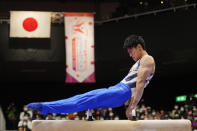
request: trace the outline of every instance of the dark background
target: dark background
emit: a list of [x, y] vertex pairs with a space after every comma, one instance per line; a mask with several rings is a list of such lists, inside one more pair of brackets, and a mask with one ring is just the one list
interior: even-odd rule
[[[143, 16], [99, 24], [95, 24], [95, 63], [96, 83], [92, 84], [72, 84], [64, 83], [65, 77], [65, 51], [64, 28], [64, 24], [52, 24], [51, 29], [51, 39], [13, 39], [9, 38], [9, 24], [5, 23], [0, 24], [0, 104], [6, 106], [11, 102], [15, 102], [19, 106], [33, 102], [57, 100], [66, 98], [95, 89], [102, 88], [106, 88], [121, 81], [128, 72], [130, 68], [134, 63], [126, 51], [122, 48], [124, 40], [128, 35], [133, 34], [143, 35], [148, 53], [155, 58], [156, 66], [156, 71], [155, 75], [145, 91], [143, 97], [145, 104], [157, 109], [163, 109], [170, 110], [175, 103], [175, 96], [193, 93], [197, 93], [195, 81], [196, 83], [197, 64], [196, 60], [197, 48], [196, 44], [197, 32], [197, 11], [196, 7], [191, 9], [180, 9], [175, 12], [171, 11], [167, 12]], [[6, 11], [6, 8], [1, 9]], [[94, 11], [94, 8], [89, 10]]]

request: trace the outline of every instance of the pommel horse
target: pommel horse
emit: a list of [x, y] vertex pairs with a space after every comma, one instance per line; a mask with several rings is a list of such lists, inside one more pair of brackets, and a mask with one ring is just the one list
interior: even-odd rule
[[[134, 121], [128, 120], [103, 120], [93, 121], [92, 116], [92, 110], [88, 110], [88, 115], [87, 120], [89, 121], [83, 120], [34, 120], [32, 124], [32, 131], [192, 131], [191, 121], [187, 120], [137, 120], [139, 121], [133, 120]], [[131, 115], [135, 118], [136, 114], [135, 110], [131, 111]]]
[[74, 120], [34, 120], [32, 124], [32, 131], [190, 131], [192, 130], [191, 126], [191, 122], [188, 120], [140, 120], [136, 121], [126, 120], [102, 120], [94, 121]]

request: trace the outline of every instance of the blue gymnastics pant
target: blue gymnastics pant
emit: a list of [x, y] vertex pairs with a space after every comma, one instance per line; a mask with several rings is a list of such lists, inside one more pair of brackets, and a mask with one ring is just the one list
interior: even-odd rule
[[109, 88], [103, 88], [90, 91], [86, 93], [74, 96], [66, 99], [48, 102], [45, 102], [31, 103], [27, 105], [27, 108], [33, 109], [38, 111], [43, 114], [54, 113], [68, 113], [77, 112], [89, 109], [104, 108], [110, 108], [122, 106], [130, 97], [131, 99], [131, 92], [132, 94], [130, 87], [122, 83], [119, 83], [114, 86], [110, 86]]

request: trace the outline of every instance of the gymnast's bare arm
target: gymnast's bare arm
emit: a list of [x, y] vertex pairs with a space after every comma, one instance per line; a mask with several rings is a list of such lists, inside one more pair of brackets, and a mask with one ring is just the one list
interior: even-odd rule
[[131, 99], [131, 103], [130, 103], [128, 108], [126, 112], [127, 117], [130, 118], [131, 116], [130, 117], [130, 112], [134, 109], [135, 109], [141, 98], [143, 94], [144, 90], [145, 83], [148, 76], [149, 76], [155, 72], [155, 63], [153, 57], [149, 56], [150, 55], [146, 55], [143, 57], [142, 58], [140, 62], [140, 67], [139, 67], [137, 80], [136, 87], [136, 91], [133, 98]]

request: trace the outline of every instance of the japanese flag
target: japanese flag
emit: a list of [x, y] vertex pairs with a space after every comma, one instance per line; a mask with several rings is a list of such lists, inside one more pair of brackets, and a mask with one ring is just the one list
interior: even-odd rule
[[49, 12], [30, 11], [29, 11], [11, 11], [10, 14], [10, 37], [14, 37], [39, 38], [49, 38], [50, 36], [51, 18], [51, 13]]

